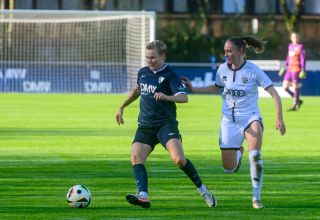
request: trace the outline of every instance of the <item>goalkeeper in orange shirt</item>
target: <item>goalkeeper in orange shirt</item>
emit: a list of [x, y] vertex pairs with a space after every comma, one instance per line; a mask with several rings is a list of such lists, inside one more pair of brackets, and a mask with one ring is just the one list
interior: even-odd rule
[[[300, 80], [306, 78], [305, 65], [306, 58], [305, 53], [304, 47], [302, 43], [300, 43], [300, 37], [297, 33], [293, 32], [291, 35], [291, 42], [288, 47], [288, 53], [285, 64], [286, 66], [286, 72], [284, 68], [280, 68], [279, 75], [283, 75], [285, 71], [283, 82], [283, 87], [286, 92], [293, 98], [293, 103], [292, 107], [287, 110], [292, 111], [296, 111], [299, 109], [303, 102], [300, 98], [299, 89]], [[293, 87], [293, 91], [289, 89], [291, 85]]]

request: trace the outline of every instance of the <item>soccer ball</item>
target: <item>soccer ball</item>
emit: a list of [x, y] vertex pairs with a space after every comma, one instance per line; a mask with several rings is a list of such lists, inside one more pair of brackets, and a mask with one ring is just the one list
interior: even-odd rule
[[72, 207], [75, 208], [84, 208], [88, 206], [90, 204], [91, 200], [91, 193], [88, 188], [82, 185], [75, 185], [70, 188], [66, 196], [68, 204]]

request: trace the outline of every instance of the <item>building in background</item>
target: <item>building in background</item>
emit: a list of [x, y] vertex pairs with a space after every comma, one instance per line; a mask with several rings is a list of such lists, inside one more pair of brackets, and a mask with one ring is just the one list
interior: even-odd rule
[[[195, 4], [201, 1], [189, 0], [0, 0], [0, 9], [54, 10], [90, 10], [113, 11], [155, 11], [157, 15], [157, 38], [166, 40], [167, 45], [172, 49], [172, 54], [168, 54], [168, 62], [182, 74], [187, 75], [199, 85], [205, 85], [214, 79], [215, 70], [209, 62], [211, 57], [215, 56], [217, 62], [222, 62], [224, 56], [223, 43], [228, 36], [233, 35], [256, 34], [266, 34], [268, 42], [267, 49], [264, 53], [265, 57], [254, 56], [254, 59], [263, 60], [261, 64], [266, 64], [266, 60], [271, 60], [268, 67], [262, 68], [270, 75], [276, 86], [281, 87], [281, 80], [277, 73], [282, 59], [287, 51], [288, 38], [282, 11], [278, 0], [211, 0], [205, 9], [209, 20], [205, 39], [198, 36], [203, 35], [200, 22], [195, 17], [195, 11], [199, 11]], [[303, 95], [319, 95], [319, 61], [320, 33], [320, 0], [305, 0], [300, 23], [300, 29], [306, 44], [308, 60], [307, 69], [309, 76], [302, 89]], [[20, 66], [13, 71], [11, 67], [2, 71], [3, 91], [11, 91], [8, 82], [13, 82], [13, 87], [22, 84], [25, 92], [62, 92], [64, 91], [51, 89], [49, 82], [34, 82], [25, 77], [32, 77], [32, 70], [38, 77], [39, 73], [29, 66], [23, 70]], [[85, 63], [79, 62], [85, 66], [83, 77], [70, 77], [74, 79], [91, 80], [89, 85], [87, 81], [83, 87], [81, 81], [79, 88], [85, 88], [91, 92], [114, 92], [110, 86], [115, 84], [118, 75], [107, 69], [92, 68]], [[56, 51], [54, 44], [49, 44], [50, 47], [40, 47], [39, 57], [48, 60], [56, 65], [56, 61], [50, 53]], [[78, 55], [76, 48], [66, 48], [65, 57], [70, 59], [70, 53]], [[16, 57], [8, 62], [20, 60], [21, 54], [19, 50]], [[290, 9], [293, 10], [294, 0], [288, 0]], [[89, 56], [89, 61], [101, 61], [95, 57]], [[79, 74], [79, 69], [71, 68], [74, 73]], [[93, 38], [86, 37], [90, 45]], [[67, 43], [63, 45], [71, 46], [79, 44]], [[54, 68], [44, 65], [51, 72]], [[43, 33], [35, 30], [37, 36]], [[125, 87], [119, 87], [123, 93]], [[113, 75], [109, 81], [108, 74]], [[61, 73], [62, 68], [55, 71]], [[171, 34], [177, 34], [174, 39]], [[101, 44], [95, 44], [99, 49]], [[69, 72], [63, 77], [69, 77]], [[184, 30], [191, 26], [191, 30]], [[100, 36], [109, 36], [109, 34], [104, 34]], [[106, 60], [102, 57], [102, 64]], [[78, 86], [71, 86], [73, 90]], [[50, 75], [57, 77], [56, 73]], [[1, 29], [6, 32], [6, 27]], [[127, 86], [127, 81], [122, 84]], [[62, 82], [68, 82], [63, 78]], [[11, 43], [10, 37], [7, 42]], [[36, 41], [32, 40], [30, 45]], [[112, 50], [101, 50], [107, 52]], [[163, 35], [164, 31], [168, 35]], [[79, 39], [79, 35], [74, 38]], [[57, 80], [51, 82], [61, 82]], [[108, 82], [102, 81], [108, 79]], [[116, 35], [115, 39], [119, 39]]]
[[[135, 11], [139, 10], [154, 11], [158, 13], [158, 22], [163, 25], [168, 22], [176, 21], [189, 18], [193, 9], [192, 5], [194, 1], [190, 0], [0, 0], [2, 9], [34, 9], [57, 10], [108, 10]], [[282, 20], [282, 11], [278, 0], [210, 0], [210, 19], [212, 19], [215, 26], [212, 30], [214, 36], [221, 36], [227, 34], [223, 27], [222, 21], [231, 16], [237, 16], [239, 21], [243, 27], [251, 28], [253, 21], [264, 22], [271, 19], [278, 21]], [[320, 1], [312, 0], [305, 0], [304, 6], [301, 19], [301, 30], [304, 34], [304, 39], [308, 40], [308, 36], [320, 36]], [[289, 6], [292, 10], [294, 6], [294, 0], [288, 0]], [[284, 24], [279, 24], [281, 27], [282, 28]]]
[[[159, 13], [174, 14], [178, 14], [189, 13], [191, 9], [189, 5], [192, 5], [193, 0], [0, 0], [2, 10], [3, 9], [8, 9], [11, 7], [15, 9], [43, 9], [66, 10], [90, 10], [94, 9], [113, 10], [133, 10], [131, 11], [140, 10], [155, 11]], [[279, 6], [279, 0], [209, 0], [213, 14], [244, 14], [248, 15], [253, 14], [281, 14], [281, 10]], [[303, 14], [308, 15], [320, 15], [320, 2], [316, 0], [305, 0]], [[293, 8], [294, 4], [294, 0], [288, 0], [289, 7]]]
[[[209, 5], [206, 9], [208, 18], [208, 22], [203, 30], [208, 36], [212, 36], [216, 39], [223, 41], [225, 37], [244, 34], [257, 34], [269, 39], [269, 47], [273, 51], [268, 51], [259, 59], [280, 59], [285, 56], [286, 48], [277, 45], [286, 45], [289, 40], [289, 35], [287, 31], [282, 10], [280, 6], [279, 0], [208, 0]], [[81, 10], [126, 11], [155, 11], [157, 14], [157, 38], [166, 39], [172, 38], [170, 35], [170, 24], [172, 29], [176, 31], [176, 27], [185, 27], [181, 24], [187, 22], [197, 28], [202, 25], [195, 18], [194, 14], [197, 9], [196, 4], [201, 1], [189, 0], [0, 0], [0, 7], [3, 9], [30, 9], [53, 10]], [[309, 59], [318, 59], [320, 56], [320, 52], [315, 48], [319, 48], [320, 44], [318, 37], [320, 34], [320, 0], [304, 0], [302, 12], [300, 19], [299, 29], [302, 34], [307, 50], [307, 55]], [[290, 9], [293, 11], [295, 0], [287, 0]], [[187, 60], [184, 57], [180, 58], [175, 57], [175, 61]], [[223, 55], [217, 55], [219, 61]], [[217, 45], [214, 52], [207, 53], [217, 53]], [[188, 48], [191, 54], [196, 54]], [[182, 47], [189, 44], [187, 41]], [[184, 34], [190, 36], [191, 32]], [[190, 57], [196, 59], [188, 55], [185, 57]]]

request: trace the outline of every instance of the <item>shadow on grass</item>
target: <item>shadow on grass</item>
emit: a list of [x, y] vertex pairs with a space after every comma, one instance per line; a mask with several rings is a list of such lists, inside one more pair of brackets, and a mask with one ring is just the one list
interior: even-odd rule
[[128, 133], [132, 130], [124, 129], [124, 128], [117, 130], [113, 128], [99, 129], [93, 128], [91, 129], [85, 128], [35, 128], [37, 129], [31, 128], [0, 128], [0, 137], [24, 136], [124, 136], [128, 137]]
[[[34, 163], [30, 167], [30, 161], [34, 160], [31, 155], [25, 162], [25, 166], [15, 167], [2, 165], [0, 175], [0, 186], [2, 193], [0, 200], [0, 219], [105, 219], [110, 218], [117, 219], [121, 218], [170, 219], [176, 218], [191, 219], [252, 219], [253, 215], [257, 219], [275, 219], [275, 215], [283, 219], [299, 219], [319, 215], [319, 206], [313, 201], [317, 201], [318, 197], [314, 192], [310, 192], [300, 181], [293, 180], [290, 184], [291, 189], [284, 194], [283, 189], [289, 184], [285, 181], [278, 181], [279, 177], [283, 179], [290, 179], [291, 173], [284, 172], [287, 168], [285, 163], [274, 167], [274, 174], [265, 178], [266, 184], [266, 192], [273, 192], [273, 195], [263, 197], [267, 209], [257, 212], [251, 208], [251, 185], [248, 170], [232, 175], [224, 175], [219, 165], [208, 158], [193, 157], [192, 161], [199, 169], [200, 175], [205, 183], [214, 193], [218, 200], [218, 209], [209, 209], [192, 184], [182, 171], [173, 165], [167, 155], [152, 155], [146, 166], [149, 173], [149, 185], [152, 208], [148, 210], [131, 206], [123, 199], [126, 193], [135, 193], [135, 188], [130, 161], [116, 159], [115, 155], [109, 158], [106, 154], [105, 160], [95, 160], [95, 158], [88, 158], [84, 160], [72, 158], [63, 162], [51, 163], [44, 163], [45, 159], [40, 164]], [[65, 196], [69, 187], [76, 184], [84, 184], [90, 189], [93, 195], [92, 205], [85, 209], [74, 209], [67, 206]], [[295, 175], [304, 175], [305, 171], [299, 169], [299, 166], [293, 166], [289, 168], [296, 171]], [[271, 185], [267, 184], [277, 179], [277, 184]], [[303, 181], [308, 181], [307, 175]], [[120, 157], [124, 155], [116, 155]]]

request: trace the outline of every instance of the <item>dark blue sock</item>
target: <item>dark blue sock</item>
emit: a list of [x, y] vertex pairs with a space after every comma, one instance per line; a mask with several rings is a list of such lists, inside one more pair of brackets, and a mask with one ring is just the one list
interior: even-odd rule
[[135, 164], [137, 165], [133, 165], [133, 170], [136, 183], [138, 191], [138, 193], [142, 191], [149, 193], [148, 192], [148, 178], [146, 169], [144, 165], [142, 164]]
[[185, 166], [181, 168], [185, 173], [191, 180], [196, 186], [198, 188], [200, 188], [202, 184], [202, 182], [195, 168], [192, 163], [192, 162], [187, 159], [186, 160], [186, 164]]

